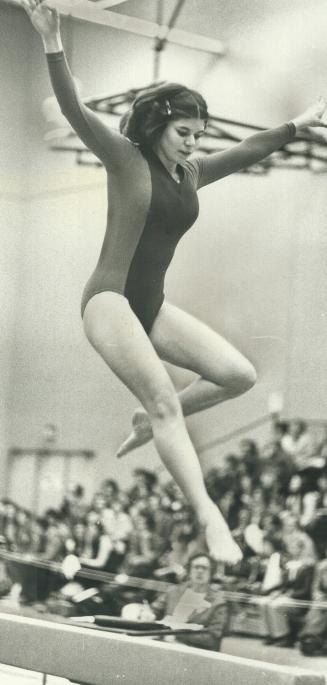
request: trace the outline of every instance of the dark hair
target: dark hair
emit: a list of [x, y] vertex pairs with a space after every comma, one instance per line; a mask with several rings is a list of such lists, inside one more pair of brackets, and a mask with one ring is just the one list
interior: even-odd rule
[[274, 429], [277, 430], [279, 430], [284, 436], [288, 431], [289, 427], [289, 423], [287, 421], [281, 420], [280, 421], [276, 421], [274, 424]]
[[140, 468], [136, 468], [133, 473], [134, 476], [142, 476], [144, 479], [146, 487], [150, 490], [156, 485], [158, 480], [156, 474], [146, 469]]
[[209, 116], [206, 103], [202, 96], [196, 91], [177, 83], [166, 82], [140, 92], [129, 111], [124, 114], [120, 123], [120, 131], [133, 142], [143, 146], [152, 147], [161, 135], [169, 121], [185, 118], [196, 118], [207, 121]]
[[217, 563], [210, 555], [205, 552], [197, 552], [192, 555], [188, 560], [187, 565], [187, 571], [189, 575], [193, 562], [194, 561], [199, 558], [207, 558], [210, 563], [210, 579], [212, 579], [216, 571], [217, 567]]

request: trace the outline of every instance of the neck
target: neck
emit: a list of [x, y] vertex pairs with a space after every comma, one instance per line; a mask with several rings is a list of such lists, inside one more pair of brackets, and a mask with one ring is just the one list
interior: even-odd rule
[[153, 150], [155, 153], [167, 170], [172, 176], [176, 176], [177, 174], [177, 162], [169, 159], [165, 156], [161, 150], [154, 146]]

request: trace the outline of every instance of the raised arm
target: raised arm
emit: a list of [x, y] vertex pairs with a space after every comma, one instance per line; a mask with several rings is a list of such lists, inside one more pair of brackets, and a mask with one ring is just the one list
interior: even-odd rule
[[315, 103], [292, 121], [275, 128], [269, 129], [252, 135], [233, 147], [225, 151], [211, 154], [205, 157], [196, 160], [198, 176], [198, 188], [207, 185], [228, 175], [246, 168], [260, 161], [292, 140], [296, 134], [303, 131], [312, 126], [327, 126], [323, 118], [326, 108], [326, 101], [320, 97]]
[[105, 125], [98, 116], [83, 103], [78, 94], [64, 54], [61, 40], [59, 16], [57, 11], [49, 8], [44, 3], [31, 0], [22, 0], [22, 4], [35, 28], [41, 36], [47, 60], [52, 86], [62, 112], [85, 145], [102, 161], [105, 166], [112, 168], [123, 163], [127, 163], [132, 153], [132, 144], [118, 132]]

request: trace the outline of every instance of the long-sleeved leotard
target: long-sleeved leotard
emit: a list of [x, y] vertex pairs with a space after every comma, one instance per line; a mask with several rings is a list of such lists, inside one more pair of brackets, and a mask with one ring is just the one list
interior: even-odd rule
[[199, 208], [197, 194], [198, 189], [236, 171], [247, 167], [264, 158], [290, 141], [295, 134], [295, 126], [291, 123], [256, 134], [226, 151], [188, 161], [177, 167], [181, 177], [180, 184], [175, 181], [153, 151], [141, 148], [116, 131], [108, 127], [79, 99], [63, 51], [47, 55], [49, 70], [53, 88], [62, 112], [83, 142], [104, 164], [108, 177], [108, 208], [107, 227], [99, 259], [95, 269], [84, 289], [82, 300], [82, 315], [88, 301], [96, 294], [105, 291], [111, 291], [124, 295], [146, 331], [150, 330], [164, 299], [164, 277], [180, 239], [196, 220]]

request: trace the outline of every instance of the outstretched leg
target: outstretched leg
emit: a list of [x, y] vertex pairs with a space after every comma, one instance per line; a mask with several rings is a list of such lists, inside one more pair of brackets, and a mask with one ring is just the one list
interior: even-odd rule
[[[240, 395], [248, 390], [254, 385], [256, 378], [256, 373], [250, 362], [227, 341], [203, 323], [187, 313], [168, 303], [164, 303], [155, 321], [150, 334], [151, 341], [160, 358], [173, 364], [193, 371], [199, 375], [194, 381], [179, 393], [179, 398], [184, 416], [188, 416], [196, 412], [212, 407], [217, 404]], [[133, 430], [131, 434], [119, 449], [117, 456], [122, 456], [131, 450], [147, 442], [152, 436], [151, 425], [144, 409], [137, 409], [133, 417]]]
[[200, 465], [195, 451], [186, 428], [178, 397], [170, 379], [151, 342], [123, 296], [113, 293], [106, 292], [95, 295], [88, 303], [84, 315], [84, 330], [90, 342], [111, 369], [138, 398], [149, 416], [155, 444], [161, 459], [195, 511], [205, 533], [210, 554], [216, 559], [232, 563], [241, 559], [241, 553], [230, 533], [222, 515], [207, 494]]

